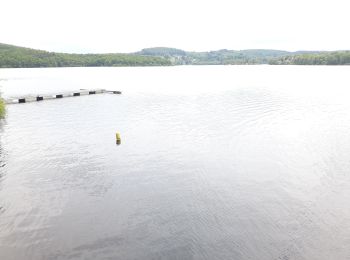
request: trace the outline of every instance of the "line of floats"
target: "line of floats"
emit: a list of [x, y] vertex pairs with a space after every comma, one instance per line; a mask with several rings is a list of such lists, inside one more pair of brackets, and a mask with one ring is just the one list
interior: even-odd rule
[[6, 98], [5, 101], [6, 104], [17, 104], [22, 103], [35, 102], [47, 100], [58, 99], [69, 97], [75, 97], [87, 95], [101, 94], [105, 93], [114, 94], [122, 94], [122, 92], [120, 91], [109, 90], [103, 89], [80, 89], [79, 91], [59, 93], [54, 94], [38, 95], [30, 95], [18, 97], [14, 97]]

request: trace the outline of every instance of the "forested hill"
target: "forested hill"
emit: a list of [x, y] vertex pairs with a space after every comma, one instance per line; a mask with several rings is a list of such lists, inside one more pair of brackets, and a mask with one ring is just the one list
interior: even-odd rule
[[267, 64], [272, 59], [279, 57], [285, 56], [291, 54], [290, 52], [277, 50], [256, 49], [246, 50], [236, 51], [238, 50], [230, 50], [224, 49], [215, 51], [203, 52], [187, 52], [182, 50], [171, 48], [161, 47], [152, 48], [144, 49], [136, 53], [142, 55], [164, 57], [171, 60], [174, 65], [215, 65], [238, 64]]
[[73, 54], [49, 52], [20, 47], [4, 44], [0, 44], [0, 68], [57, 67], [68, 67], [105, 66], [158, 66], [181, 65], [197, 65], [256, 64], [275, 64], [280, 65], [284, 64], [295, 65], [350, 65], [350, 51], [325, 52], [309, 51], [290, 52], [279, 50], [258, 49], [242, 50], [230, 50], [224, 49], [215, 51], [203, 52], [190, 52], [179, 49], [162, 47], [148, 48], [135, 53], [123, 54]]
[[337, 51], [335, 52], [324, 52], [311, 54], [307, 53], [295, 55], [290, 55], [270, 60], [269, 64], [278, 65], [350, 65], [350, 51]]
[[171, 63], [168, 59], [161, 57], [130, 54], [71, 54], [50, 52], [26, 48], [5, 44], [0, 44], [0, 68], [18, 68], [41, 67], [70, 67], [101, 66], [164, 66], [171, 65]]
[[163, 57], [170, 60], [175, 65], [218, 65], [233, 64], [231, 65], [239, 64], [260, 64], [283, 65], [285, 64], [290, 65], [350, 65], [350, 51], [338, 51], [334, 52], [318, 51], [303, 51], [291, 52], [280, 50], [257, 49], [239, 50], [229, 50], [225, 49], [216, 51], [202, 52], [187, 52], [179, 49], [160, 47], [152, 48], [144, 49], [136, 54], [142, 55]]

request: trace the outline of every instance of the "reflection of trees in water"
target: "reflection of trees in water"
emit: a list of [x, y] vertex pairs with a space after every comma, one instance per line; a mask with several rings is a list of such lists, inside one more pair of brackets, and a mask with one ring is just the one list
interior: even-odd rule
[[[2, 168], [6, 165], [5, 164], [3, 157], [3, 153], [1, 144], [1, 140], [0, 143], [0, 168]], [[0, 179], [2, 175], [2, 174], [1, 170], [0, 173]]]
[[[3, 127], [3, 122], [4, 124], [3, 120], [0, 120], [0, 185], [1, 183], [1, 181], [4, 173], [3, 172], [2, 168], [6, 167], [5, 166], [4, 152], [3, 150], [2, 143]], [[0, 210], [1, 212], [1, 208]], [[1, 189], [1, 186], [0, 187]]]
[[[5, 165], [4, 151], [2, 145], [3, 128], [4, 120], [1, 120], [0, 118], [0, 192], [2, 189], [2, 181], [4, 174], [4, 168], [6, 164]], [[5, 210], [2, 204], [1, 204], [0, 205], [0, 216]], [[1, 202], [0, 200], [0, 204]]]

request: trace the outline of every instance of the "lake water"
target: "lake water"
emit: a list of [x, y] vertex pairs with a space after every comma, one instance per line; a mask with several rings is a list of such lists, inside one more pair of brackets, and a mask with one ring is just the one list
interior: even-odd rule
[[[83, 88], [103, 88], [123, 91], [122, 95], [105, 94], [70, 98], [33, 103], [8, 105], [6, 119], [0, 122], [0, 260], [21, 259], [184, 259], [299, 260], [349, 260], [350, 254], [350, 67], [268, 66], [178, 66], [180, 67], [121, 68], [0, 69], [0, 84], [4, 97], [28, 94], [43, 94]], [[121, 146], [115, 143], [115, 132], [121, 133]]]

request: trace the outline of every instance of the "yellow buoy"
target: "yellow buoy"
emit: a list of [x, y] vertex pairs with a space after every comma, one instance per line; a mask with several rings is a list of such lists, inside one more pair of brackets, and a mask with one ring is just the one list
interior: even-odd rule
[[117, 132], [116, 135], [116, 143], [119, 144], [121, 143], [121, 140], [120, 133]]

